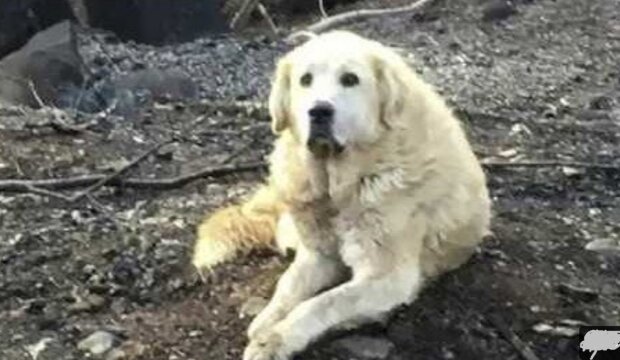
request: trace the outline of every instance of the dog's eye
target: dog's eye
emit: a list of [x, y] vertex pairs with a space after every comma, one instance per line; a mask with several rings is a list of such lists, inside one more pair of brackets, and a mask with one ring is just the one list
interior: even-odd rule
[[312, 82], [313, 79], [312, 74], [308, 73], [306, 73], [300, 78], [300, 82], [301, 86], [306, 87], [310, 86]]
[[356, 74], [348, 72], [342, 75], [340, 79], [341, 84], [345, 87], [352, 87], [358, 84], [359, 84], [359, 78]]

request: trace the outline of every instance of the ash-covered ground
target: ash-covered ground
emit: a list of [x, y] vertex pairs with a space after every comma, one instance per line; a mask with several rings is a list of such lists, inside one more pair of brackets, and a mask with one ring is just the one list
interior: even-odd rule
[[[370, 325], [358, 331], [336, 334], [314, 345], [298, 359], [520, 359], [529, 349], [541, 359], [575, 359], [578, 341], [574, 331], [579, 324], [620, 325], [620, 160], [620, 8], [616, 0], [515, 0], [515, 11], [495, 13], [488, 1], [442, 0], [419, 14], [369, 20], [351, 26], [355, 31], [403, 49], [424, 78], [435, 85], [457, 110], [481, 159], [509, 162], [544, 160], [575, 162], [575, 166], [491, 166], [486, 168], [494, 203], [493, 235], [465, 267], [432, 282], [413, 305], [398, 310], [387, 324]], [[239, 316], [268, 295], [286, 260], [270, 253], [255, 253], [220, 267], [203, 283], [188, 263], [196, 224], [205, 213], [247, 194], [266, 175], [260, 170], [199, 179], [177, 188], [163, 190], [105, 187], [74, 203], [33, 193], [0, 192], [0, 350], [0, 359], [181, 359], [238, 360], [244, 346], [248, 316]], [[207, 37], [185, 44], [156, 47], [123, 43], [100, 33], [84, 33], [80, 48], [94, 77], [102, 83], [134, 69], [178, 69], [195, 82], [197, 89], [194, 101], [148, 104], [129, 114], [75, 115], [72, 119], [81, 131], [49, 125], [49, 114], [26, 109], [0, 108], [0, 179], [40, 179], [111, 172], [163, 140], [173, 137], [180, 141], [161, 148], [123, 177], [150, 179], [176, 176], [205, 168], [261, 161], [270, 149], [272, 138], [264, 111], [220, 111], [200, 102], [243, 100], [264, 102], [275, 61], [288, 47], [263, 35]], [[602, 252], [584, 250], [591, 241], [609, 244]], [[383, 6], [382, 1], [366, 1], [355, 6]], [[94, 345], [82, 341], [100, 330]], [[97, 348], [108, 350], [100, 355], [89, 354]], [[608, 164], [607, 168], [583, 165]]]

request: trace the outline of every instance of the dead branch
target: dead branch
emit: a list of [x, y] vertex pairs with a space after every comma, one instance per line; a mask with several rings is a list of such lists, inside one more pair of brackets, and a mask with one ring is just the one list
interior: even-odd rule
[[[224, 165], [216, 167], [211, 167], [203, 169], [190, 173], [168, 178], [153, 179], [133, 178], [122, 179], [117, 177], [110, 178], [104, 185], [109, 187], [126, 188], [132, 188], [150, 190], [166, 190], [180, 187], [198, 179], [207, 177], [216, 178], [238, 173], [248, 172], [267, 169], [267, 163], [260, 161], [238, 165]], [[0, 191], [7, 192], [29, 192], [38, 193], [42, 195], [51, 195], [42, 190], [66, 190], [78, 188], [86, 186], [91, 186], [109, 177], [109, 175], [101, 174], [55, 179], [29, 180], [12, 179], [4, 180], [0, 180]], [[56, 196], [58, 199], [63, 197]]]
[[491, 316], [487, 318], [506, 340], [510, 342], [524, 360], [541, 360], [533, 351], [530, 346], [526, 343], [515, 333], [505, 324], [503, 320], [496, 316]]
[[33, 82], [34, 81], [29, 80], [28, 82], [28, 86], [30, 91], [40, 108], [45, 108], [46, 106], [42, 99], [39, 95], [37, 91]]
[[265, 20], [269, 26], [274, 35], [276, 36], [279, 34], [279, 30], [276, 25], [275, 22], [264, 5], [260, 2], [259, 2], [257, 6], [259, 11], [261, 15]]
[[49, 123], [49, 126], [57, 132], [66, 134], [71, 135], [75, 135], [80, 134], [84, 132], [93, 125], [91, 122], [78, 125], [73, 125], [69, 124], [59, 121], [53, 121]]
[[513, 161], [506, 161], [485, 159], [481, 161], [482, 165], [488, 168], [513, 167], [566, 167], [581, 168], [605, 170], [620, 170], [620, 165], [582, 162], [569, 161], [551, 160], [535, 160]]
[[147, 189], [164, 190], [177, 188], [200, 178], [211, 177], [215, 178], [238, 173], [255, 171], [267, 168], [267, 164], [262, 161], [239, 165], [223, 165], [219, 167], [209, 168], [171, 178], [163, 179], [128, 179], [123, 181], [119, 181], [119, 183], [125, 186], [141, 189]]
[[[118, 177], [123, 171], [115, 176], [99, 174], [57, 179], [28, 180], [14, 179], [0, 180], [0, 192], [11, 192], [34, 193], [71, 201], [71, 197], [51, 191], [52, 190], [66, 190], [89, 186], [94, 188], [95, 184], [102, 183], [96, 186], [106, 186], [122, 188], [132, 188], [150, 190], [166, 190], [178, 188], [198, 179], [210, 177], [216, 178], [238, 173], [249, 172], [267, 169], [267, 162], [259, 161], [240, 165], [225, 165], [206, 168], [190, 173], [168, 178], [153, 179], [133, 178], [122, 179]], [[620, 165], [547, 160], [543, 161], [527, 161], [515, 162], [488, 160], [483, 160], [482, 165], [490, 170], [507, 167], [533, 167], [538, 168], [564, 166], [570, 167], [620, 171]], [[224, 161], [228, 161], [234, 157], [235, 153]], [[88, 195], [88, 189], [83, 191]], [[245, 147], [239, 151], [244, 151]]]
[[[401, 14], [403, 14], [416, 11], [434, 0], [417, 0], [411, 4], [399, 7], [384, 9], [361, 9], [343, 13], [323, 19], [307, 27], [302, 31], [316, 33], [318, 34], [354, 21], [358, 21], [373, 17]], [[295, 43], [299, 37], [300, 32], [296, 32], [288, 36], [286, 40], [289, 42]]]
[[50, 117], [49, 123], [41, 124], [43, 126], [48, 126], [57, 132], [72, 135], [80, 134], [86, 131], [95, 124], [98, 120], [97, 118], [93, 121], [88, 122], [83, 124], [71, 124], [65, 120], [68, 118], [68, 114], [58, 108], [50, 107], [45, 106], [41, 110]]
[[73, 135], [81, 133], [87, 130], [93, 123], [89, 123], [78, 125], [74, 125], [70, 124], [65, 121], [67, 113], [55, 107], [48, 106], [42, 99], [39, 94], [33, 81], [29, 80], [28, 79], [27, 84], [30, 91], [41, 111], [49, 117], [49, 122], [39, 125], [42, 126], [48, 126], [58, 132]]
[[93, 192], [122, 175], [124, 173], [141, 162], [154, 152], [163, 146], [172, 142], [172, 140], [168, 140], [157, 144], [146, 151], [125, 165], [109, 175], [100, 176], [90, 184], [89, 184], [87, 188], [73, 195], [68, 196], [58, 192], [46, 189], [44, 183], [41, 185], [36, 184], [36, 181], [24, 181], [23, 188], [27, 192], [60, 199], [70, 203], [76, 202], [84, 197], [89, 196]]
[[258, 6], [260, 0], [245, 0], [238, 11], [237, 11], [233, 17], [230, 24], [231, 29], [236, 30], [236, 29], [244, 27], [247, 23], [253, 10]]
[[149, 156], [162, 147], [175, 141], [170, 139], [165, 141], [164, 141], [157, 144], [152, 147], [138, 156], [134, 159], [114, 172], [103, 178], [99, 180], [90, 186], [86, 189], [78, 193], [70, 198], [70, 202], [74, 202], [91, 193], [97, 190], [114, 179], [120, 176], [130, 169], [134, 167], [144, 160]]
[[33, 185], [29, 184], [25, 184], [25, 189], [27, 189], [27, 192], [35, 194], [41, 195], [58, 199], [60, 199], [67, 202], [72, 202], [74, 201], [71, 196], [68, 196], [61, 193], [37, 187]]
[[324, 2], [324, 0], [318, 0], [319, 4], [319, 9], [321, 13], [321, 15], [324, 19], [329, 17], [325, 9]]

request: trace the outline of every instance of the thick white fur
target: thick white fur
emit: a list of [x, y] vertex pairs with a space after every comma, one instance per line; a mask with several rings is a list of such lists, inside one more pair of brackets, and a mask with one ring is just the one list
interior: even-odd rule
[[[271, 161], [271, 176], [267, 186], [274, 188], [285, 211], [277, 230], [278, 243], [298, 248], [295, 260], [282, 277], [268, 306], [254, 320], [249, 329], [250, 342], [244, 353], [244, 360], [286, 360], [329, 330], [355, 322], [379, 319], [399, 304], [412, 303], [426, 279], [459, 266], [468, 259], [487, 231], [489, 225], [490, 207], [484, 175], [458, 122], [443, 101], [430, 86], [421, 81], [396, 53], [380, 44], [346, 32], [332, 32], [315, 38], [285, 56], [279, 63], [270, 99], [273, 128], [278, 135]], [[331, 102], [335, 107], [334, 129], [336, 138], [344, 145], [344, 153], [322, 160], [315, 159], [306, 148], [309, 124], [307, 110], [318, 100]], [[354, 72], [361, 80], [357, 86], [344, 88], [339, 81], [342, 72]], [[311, 87], [299, 86], [299, 77], [308, 72], [314, 76]], [[353, 275], [346, 282], [347, 267]]]

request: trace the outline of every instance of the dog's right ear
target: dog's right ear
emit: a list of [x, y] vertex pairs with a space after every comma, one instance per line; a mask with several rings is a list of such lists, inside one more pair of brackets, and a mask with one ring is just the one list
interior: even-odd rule
[[277, 135], [290, 126], [290, 80], [291, 64], [287, 58], [283, 58], [278, 63], [269, 98], [269, 108], [271, 119], [272, 132]]

